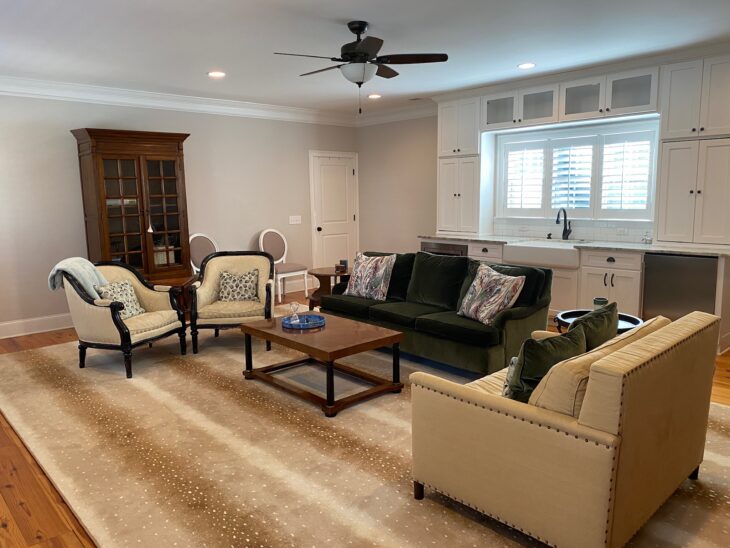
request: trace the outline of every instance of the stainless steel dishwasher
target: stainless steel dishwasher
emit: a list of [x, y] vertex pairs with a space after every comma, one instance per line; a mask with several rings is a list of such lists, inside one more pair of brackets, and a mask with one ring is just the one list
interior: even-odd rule
[[715, 312], [716, 289], [718, 261], [718, 257], [645, 253], [644, 261], [643, 318], [651, 318], [661, 315], [674, 320], [696, 310], [711, 313]]

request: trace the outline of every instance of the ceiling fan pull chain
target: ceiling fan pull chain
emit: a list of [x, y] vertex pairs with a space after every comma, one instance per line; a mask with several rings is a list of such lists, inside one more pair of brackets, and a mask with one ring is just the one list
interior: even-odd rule
[[361, 114], [362, 114], [361, 102], [361, 85], [358, 85], [358, 113]]

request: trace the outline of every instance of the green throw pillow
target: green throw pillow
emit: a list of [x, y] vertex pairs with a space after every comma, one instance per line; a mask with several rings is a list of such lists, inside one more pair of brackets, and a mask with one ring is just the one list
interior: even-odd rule
[[550, 369], [556, 364], [562, 361], [586, 352], [586, 339], [582, 328], [577, 328], [561, 335], [540, 340], [530, 339], [525, 340], [513, 368], [508, 373], [504, 395], [512, 399], [524, 402], [528, 402], [530, 395]]
[[574, 320], [569, 328], [570, 331], [582, 325], [585, 334], [587, 351], [590, 351], [617, 336], [618, 320], [618, 315], [617, 304], [614, 302], [590, 312]]

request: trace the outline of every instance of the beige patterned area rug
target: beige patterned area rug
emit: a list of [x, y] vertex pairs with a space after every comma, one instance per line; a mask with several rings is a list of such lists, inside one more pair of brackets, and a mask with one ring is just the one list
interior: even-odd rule
[[[200, 354], [180, 357], [175, 337], [134, 353], [134, 379], [126, 380], [119, 353], [89, 350], [86, 370], [78, 369], [76, 345], [66, 344], [0, 357], [0, 408], [97, 543], [101, 546], [450, 546], [522, 546], [535, 544], [527, 537], [431, 492], [422, 502], [413, 500], [410, 473], [410, 390], [382, 396], [341, 412], [336, 418], [326, 419], [318, 408], [260, 382], [243, 380], [243, 339], [238, 331], [227, 331], [217, 339], [203, 335]], [[730, 537], [730, 408], [713, 404], [704, 463], [699, 482], [686, 481], [631, 543], [649, 546], [719, 546]], [[390, 354], [372, 351], [346, 361], [387, 376], [390, 369]], [[254, 348], [254, 365], [263, 365], [294, 357], [295, 353], [277, 346], [269, 353], [257, 342]], [[323, 385], [322, 370], [291, 371], [290, 379], [314, 389]], [[430, 367], [403, 359], [403, 375]], [[339, 378], [336, 387], [340, 393], [358, 388]]]

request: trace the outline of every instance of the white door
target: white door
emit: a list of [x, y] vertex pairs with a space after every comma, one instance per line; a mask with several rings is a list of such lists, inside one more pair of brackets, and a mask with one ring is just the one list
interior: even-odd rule
[[704, 64], [700, 124], [700, 132], [702, 136], [730, 134], [730, 54], [720, 57], [705, 59]]
[[438, 112], [438, 128], [439, 150], [439, 156], [450, 156], [457, 155], [459, 132], [458, 133], [459, 111], [458, 102], [454, 101], [453, 102], [443, 103], [439, 105]]
[[437, 229], [440, 231], [458, 231], [458, 204], [459, 160], [456, 158], [439, 159], [438, 185], [437, 206]]
[[472, 98], [459, 101], [458, 106], [458, 120], [457, 129], [458, 133], [457, 144], [457, 153], [463, 155], [474, 155], [479, 153], [479, 98]]
[[605, 93], [606, 97], [605, 109], [606, 115], [618, 115], [647, 112], [656, 112], [657, 108], [658, 74], [658, 69], [644, 69], [613, 74], [607, 76]]
[[479, 212], [479, 172], [480, 168], [478, 156], [473, 157], [463, 158], [459, 159], [457, 196], [458, 212], [458, 230], [462, 232], [470, 232], [474, 233], [478, 232]]
[[730, 244], [730, 139], [701, 141], [699, 149], [699, 163], [696, 199], [694, 234], [694, 241], [699, 243]]
[[313, 241], [313, 267], [335, 266], [341, 259], [348, 259], [352, 265], [358, 245], [356, 157], [356, 153], [332, 153], [311, 151], [310, 156]]
[[697, 171], [699, 152], [699, 146], [697, 141], [665, 143], [662, 148], [660, 180], [657, 191], [658, 211], [658, 239], [662, 241], [693, 242], [697, 177]]
[[611, 270], [608, 274], [609, 296], [609, 300], [617, 303], [619, 311], [633, 315], [638, 316], [640, 312], [641, 290], [641, 271]]
[[580, 292], [579, 307], [592, 309], [594, 298], [599, 297], [606, 298], [610, 300], [609, 273], [608, 269], [591, 267], [582, 267], [580, 270], [581, 274], [580, 283]]
[[693, 137], [698, 135], [701, 97], [702, 93], [702, 81], [703, 59], [663, 66], [661, 70], [662, 81], [660, 106], [661, 116], [661, 135], [663, 139]]

